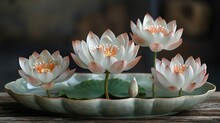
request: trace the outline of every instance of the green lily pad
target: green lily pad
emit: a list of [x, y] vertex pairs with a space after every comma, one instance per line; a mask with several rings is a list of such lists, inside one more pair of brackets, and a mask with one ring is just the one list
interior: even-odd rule
[[[83, 81], [79, 84], [73, 87], [70, 87], [64, 90], [62, 90], [59, 92], [59, 96], [66, 96], [67, 98], [80, 99], [92, 99], [99, 98], [104, 96], [104, 80], [85, 80], [87, 81]], [[109, 93], [112, 97], [119, 98], [125, 98], [129, 97], [128, 90], [130, 83], [121, 79], [115, 78], [113, 79], [109, 79], [108, 83]], [[144, 88], [140, 87], [139, 88], [139, 97], [142, 97], [146, 95], [145, 92], [146, 92]]]

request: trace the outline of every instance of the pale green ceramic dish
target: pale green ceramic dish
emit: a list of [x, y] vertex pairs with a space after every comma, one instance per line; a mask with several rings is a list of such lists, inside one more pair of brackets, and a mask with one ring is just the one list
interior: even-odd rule
[[[185, 95], [177, 98], [178, 93], [175, 93], [157, 89], [156, 92], [156, 98], [149, 98], [151, 95], [151, 85], [150, 74], [135, 73], [125, 73], [123, 74], [111, 75], [111, 78], [114, 77], [120, 78], [129, 81], [135, 76], [139, 85], [143, 87], [147, 90], [147, 95], [146, 99], [138, 98], [132, 98], [113, 100], [100, 99], [82, 100], [76, 100], [64, 98], [49, 98], [45, 97], [45, 91], [40, 88], [34, 87], [27, 83], [22, 79], [17, 80], [9, 83], [4, 86], [9, 95], [13, 97], [16, 101], [22, 104], [27, 107], [38, 110], [46, 111], [56, 113], [69, 113], [73, 116], [77, 116], [99, 118], [114, 118], [118, 119], [127, 118], [153, 117], [158, 116], [169, 115], [177, 113], [191, 108], [197, 104], [200, 103], [208, 98], [214, 93], [216, 89], [215, 85], [207, 82], [205, 85], [189, 94], [183, 94]], [[76, 73], [71, 79], [65, 82], [57, 84], [52, 90], [52, 93], [55, 93], [62, 89], [66, 88], [70, 86], [74, 86], [84, 80], [93, 79], [105, 79], [103, 74], [83, 74]]]

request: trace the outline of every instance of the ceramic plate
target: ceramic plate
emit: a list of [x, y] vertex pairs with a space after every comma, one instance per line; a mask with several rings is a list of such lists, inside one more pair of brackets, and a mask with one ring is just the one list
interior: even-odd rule
[[[46, 94], [44, 90], [40, 88], [32, 86], [21, 78], [9, 83], [4, 86], [9, 95], [15, 99], [18, 102], [29, 108], [56, 113], [69, 113], [75, 116], [89, 117], [98, 118], [114, 118], [118, 119], [127, 118], [153, 117], [158, 116], [174, 114], [184, 110], [190, 109], [197, 104], [200, 103], [208, 98], [214, 93], [216, 89], [215, 85], [208, 82], [198, 89], [188, 94], [184, 93], [182, 97], [177, 97], [178, 93], [170, 92], [164, 90], [156, 89], [156, 98], [151, 98], [151, 88], [152, 82], [150, 78], [151, 76], [150, 74], [136, 73], [122, 73], [124, 74], [110, 75], [111, 78], [120, 78], [126, 80], [130, 82], [133, 77], [136, 77], [138, 84], [146, 89], [146, 93], [147, 95], [146, 99], [140, 98], [132, 98], [112, 100], [101, 99], [81, 100], [76, 100], [64, 98], [57, 97], [53, 98], [49, 98], [45, 97]], [[105, 74], [94, 74], [76, 73], [69, 80], [62, 83], [56, 84], [51, 91], [53, 93], [57, 93], [59, 90], [64, 89], [70, 86], [74, 86], [78, 84], [84, 80], [95, 79], [104, 79]]]

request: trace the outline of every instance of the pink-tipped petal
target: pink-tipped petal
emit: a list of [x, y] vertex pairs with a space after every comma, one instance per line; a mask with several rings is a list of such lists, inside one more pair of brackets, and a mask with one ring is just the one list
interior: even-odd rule
[[25, 80], [27, 80], [29, 76], [30, 75], [28, 75], [22, 70], [18, 70], [19, 75]]
[[128, 70], [134, 67], [140, 60], [142, 56], [138, 56], [138, 57], [134, 59], [134, 60], [127, 64], [126, 68], [124, 69], [127, 70]]
[[54, 85], [54, 83], [52, 82], [49, 83], [41, 85], [41, 87], [45, 89], [46, 90], [47, 90], [53, 87]]
[[60, 53], [58, 50], [56, 51], [52, 54], [52, 56], [53, 58], [58, 59], [59, 59]]
[[184, 60], [182, 56], [178, 53], [178, 54], [173, 58], [181, 64], [181, 65], [184, 64]]
[[155, 68], [151, 68], [152, 75], [152, 79], [153, 83], [157, 86], [156, 87], [163, 89], [161, 88], [166, 89], [159, 81], [157, 77]]
[[165, 58], [162, 58], [162, 62], [165, 66], [170, 65], [170, 61]]
[[194, 76], [194, 74], [193, 70], [191, 66], [188, 66], [184, 72], [183, 74], [185, 79], [185, 83], [190, 83], [194, 80], [192, 80]]
[[63, 61], [61, 67], [61, 73], [65, 71], [69, 66], [70, 60], [69, 61], [69, 56], [67, 56], [63, 58]]
[[168, 88], [167, 86], [168, 90], [173, 91], [179, 91], [179, 89], [177, 87], [173, 86], [168, 86]]
[[52, 56], [49, 51], [45, 50], [44, 50], [39, 54], [42, 56], [46, 58], [52, 58]]
[[135, 43], [144, 47], [147, 47], [148, 45], [148, 44], [145, 40], [134, 34], [132, 35], [131, 33], [131, 36], [133, 40]]
[[159, 43], [153, 43], [149, 45], [151, 46], [150, 47], [151, 51], [155, 52], [159, 52], [163, 49], [163, 45]]
[[58, 77], [55, 81], [56, 82], [62, 82], [67, 80], [68, 79], [74, 74], [75, 70], [76, 69], [70, 70], [69, 69], [67, 70]]
[[169, 88], [167, 87], [172, 86], [172, 84], [166, 79], [164, 75], [157, 71], [156, 72], [157, 78], [160, 83], [164, 88]]
[[202, 70], [197, 76], [196, 75], [194, 80], [196, 83], [200, 83], [203, 79], [206, 73], [206, 70]]
[[187, 85], [185, 86], [187, 87], [182, 88], [183, 91], [188, 92], [192, 92], [195, 88], [197, 84], [194, 82], [192, 83], [191, 83]]
[[35, 50], [32, 55], [36, 60], [39, 56], [39, 55]]
[[196, 64], [196, 63], [193, 57], [191, 56], [186, 60], [185, 64], [187, 65], [191, 65], [195, 73], [197, 67]]
[[164, 27], [166, 27], [166, 25], [167, 25], [165, 20], [161, 17], [158, 17], [155, 21], [156, 26], [157, 25], [160, 25]]
[[79, 58], [79, 57], [72, 53], [71, 54], [71, 55], [75, 63], [82, 68], [87, 69], [88, 68], [86, 64], [80, 59]]
[[169, 51], [172, 50], [176, 49], [178, 47], [182, 44], [182, 39], [180, 39], [180, 40], [164, 48]]
[[36, 79], [32, 77], [28, 77], [30, 78], [27, 78], [27, 82], [34, 86], [39, 86], [41, 84], [40, 81], [39, 81]]
[[195, 60], [196, 64], [197, 62], [200, 67], [201, 65], [201, 61], [199, 57]]
[[95, 62], [90, 62], [88, 65], [88, 69], [93, 73], [104, 73], [105, 71], [105, 69], [103, 68], [101, 68], [103, 67]]
[[127, 64], [127, 62], [125, 61], [118, 61], [114, 63], [113, 63], [109, 69], [109, 72], [111, 73], [118, 74], [116, 73], [121, 73], [125, 68]]
[[202, 86], [206, 83], [209, 76], [209, 74], [208, 74], [204, 76], [203, 80], [199, 83], [197, 84], [196, 88], [198, 88]]

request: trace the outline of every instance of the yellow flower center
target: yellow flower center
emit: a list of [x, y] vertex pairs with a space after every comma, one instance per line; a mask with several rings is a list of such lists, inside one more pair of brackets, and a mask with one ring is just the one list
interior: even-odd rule
[[174, 65], [173, 71], [176, 73], [182, 74], [186, 69], [186, 65], [181, 65], [177, 66], [179, 65]]
[[168, 35], [169, 31], [169, 30], [164, 27], [160, 25], [159, 26], [157, 25], [153, 25], [155, 26], [150, 26], [146, 27], [145, 31], [146, 30], [147, 30], [153, 34], [155, 33], [159, 33], [159, 32], [163, 34], [164, 35]]
[[36, 63], [35, 64], [34, 69], [39, 73], [44, 73], [51, 72], [55, 67], [55, 63], [52, 62], [46, 63], [43, 61], [42, 62]]
[[117, 54], [119, 49], [118, 46], [114, 45], [114, 46], [110, 44], [111, 45], [106, 44], [105, 46], [103, 45], [98, 45], [97, 49], [98, 48], [100, 48], [103, 52], [106, 57], [112, 57], [110, 56], [115, 57]]

